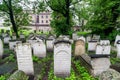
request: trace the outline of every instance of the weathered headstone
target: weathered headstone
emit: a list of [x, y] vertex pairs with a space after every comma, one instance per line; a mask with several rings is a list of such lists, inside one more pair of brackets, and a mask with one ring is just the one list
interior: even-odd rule
[[97, 44], [98, 42], [94, 40], [95, 41], [89, 41], [88, 44], [88, 51], [95, 51], [96, 50]]
[[118, 40], [116, 45], [117, 49], [117, 57], [120, 58], [120, 40]]
[[12, 39], [14, 40], [18, 39], [17, 38], [15, 33], [12, 34]]
[[93, 35], [92, 40], [98, 40], [99, 42], [100, 38], [100, 35]]
[[36, 42], [33, 44], [32, 45], [34, 55], [38, 57], [46, 57], [46, 46], [44, 42], [42, 41], [38, 42]]
[[32, 57], [32, 51], [29, 43], [22, 43], [24, 44], [18, 43], [15, 49], [17, 57], [18, 69], [19, 70], [23, 71], [24, 72], [28, 75], [34, 75], [34, 71]]
[[21, 33], [20, 35], [20, 39], [24, 39], [25, 38], [24, 34]]
[[9, 44], [9, 40], [11, 40], [11, 37], [10, 36], [6, 36], [6, 38], [5, 36], [3, 42], [4, 40], [4, 44]]
[[103, 57], [101, 54], [100, 58], [98, 54], [96, 57], [92, 57], [91, 59], [91, 63], [93, 70], [92, 68], [91, 72], [93, 76], [97, 76], [101, 74], [102, 72], [107, 70], [107, 68], [108, 70], [111, 64], [110, 62], [109, 55], [108, 57], [103, 55]]
[[96, 52], [96, 54], [110, 54], [111, 49], [110, 42], [109, 40], [101, 40], [100, 43], [100, 45], [97, 45]]
[[56, 76], [65, 77], [69, 76], [70, 75], [71, 65], [71, 43], [69, 41], [61, 40], [60, 41], [56, 41], [54, 44], [54, 73]]
[[15, 47], [17, 43], [22, 43], [22, 41], [16, 40], [9, 40], [9, 48], [10, 50], [14, 50]]
[[120, 40], [120, 35], [117, 35], [114, 43], [114, 46], [116, 46], [118, 40]]
[[47, 39], [46, 43], [47, 47], [47, 51], [53, 51], [53, 43], [55, 39], [55, 38], [51, 36]]
[[92, 40], [91, 36], [90, 35], [86, 37], [86, 41], [87, 43]]
[[77, 33], [73, 33], [72, 35], [72, 39], [75, 40], [77, 40], [78, 36]]
[[0, 40], [0, 58], [2, 58], [3, 54], [3, 43], [1, 39]]
[[79, 56], [80, 55], [85, 54], [85, 39], [78, 39], [75, 43], [75, 56]]

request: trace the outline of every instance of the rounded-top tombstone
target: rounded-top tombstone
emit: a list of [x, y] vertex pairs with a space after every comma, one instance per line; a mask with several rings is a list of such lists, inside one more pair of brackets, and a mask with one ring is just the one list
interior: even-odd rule
[[54, 74], [57, 76], [62, 77], [66, 77], [70, 75], [71, 67], [71, 45], [70, 41], [64, 40], [56, 40], [54, 43]]

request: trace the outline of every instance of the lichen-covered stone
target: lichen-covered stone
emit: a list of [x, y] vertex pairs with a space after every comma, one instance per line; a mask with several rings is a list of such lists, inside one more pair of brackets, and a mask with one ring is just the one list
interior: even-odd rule
[[107, 69], [109, 70], [105, 71], [101, 74], [100, 73], [99, 80], [120, 80], [120, 73], [116, 71], [113, 69]]
[[22, 71], [18, 70], [12, 74], [9, 78], [8, 80], [28, 80], [29, 77]]

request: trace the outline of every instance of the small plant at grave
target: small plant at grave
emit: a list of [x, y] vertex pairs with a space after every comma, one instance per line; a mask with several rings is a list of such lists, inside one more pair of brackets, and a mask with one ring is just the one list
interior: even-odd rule
[[6, 77], [2, 75], [0, 76], [0, 80], [6, 80]]
[[38, 62], [39, 60], [40, 59], [36, 56], [32, 56], [32, 58], [34, 62]]
[[14, 54], [10, 54], [6, 59], [5, 57], [6, 62], [8, 60], [10, 62], [14, 62], [15, 61], [15, 57]]
[[120, 63], [120, 58], [110, 58], [111, 63], [113, 64]]

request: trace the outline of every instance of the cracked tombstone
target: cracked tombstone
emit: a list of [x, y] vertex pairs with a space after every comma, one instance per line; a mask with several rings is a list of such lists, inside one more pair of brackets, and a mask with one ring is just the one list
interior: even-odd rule
[[96, 52], [96, 54], [110, 54], [111, 48], [110, 41], [108, 40], [101, 40], [100, 43], [100, 45], [97, 45]]
[[0, 40], [0, 58], [2, 58], [3, 54], [3, 43], [1, 39]]
[[46, 57], [46, 46], [44, 42], [43, 41], [40, 41], [36, 42], [32, 45], [33, 53], [35, 56], [40, 57]]
[[71, 45], [70, 41], [63, 40], [59, 40], [55, 42], [54, 45], [54, 75], [58, 76], [59, 77], [66, 77], [70, 76], [71, 66]]
[[17, 57], [18, 70], [20, 70], [24, 72], [28, 75], [34, 75], [34, 71], [32, 57], [32, 51], [29, 43], [25, 43], [21, 44], [23, 43], [18, 43], [15, 49]]
[[117, 49], [117, 57], [120, 58], [120, 40], [118, 40], [116, 45]]
[[85, 54], [85, 38], [78, 38], [80, 39], [76, 40], [75, 45], [75, 56], [79, 56], [80, 55]]

